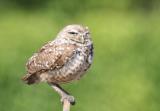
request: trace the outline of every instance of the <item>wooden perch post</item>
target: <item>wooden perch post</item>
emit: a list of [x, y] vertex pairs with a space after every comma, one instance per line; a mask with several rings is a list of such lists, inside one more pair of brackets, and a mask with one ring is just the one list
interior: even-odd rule
[[65, 99], [63, 102], [63, 111], [70, 111], [70, 102], [69, 101]]

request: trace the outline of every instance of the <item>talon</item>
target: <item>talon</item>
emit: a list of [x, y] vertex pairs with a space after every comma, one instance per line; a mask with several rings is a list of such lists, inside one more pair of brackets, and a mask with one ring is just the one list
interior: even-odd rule
[[75, 105], [77, 103], [74, 101], [69, 103], [72, 105]]
[[69, 101], [71, 105], [75, 105], [75, 100], [73, 96], [69, 95], [66, 95], [61, 98], [62, 105], [64, 101], [65, 100]]

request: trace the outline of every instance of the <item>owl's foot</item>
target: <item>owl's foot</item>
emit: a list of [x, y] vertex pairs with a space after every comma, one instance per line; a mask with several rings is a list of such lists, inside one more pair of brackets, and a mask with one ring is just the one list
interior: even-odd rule
[[71, 105], [75, 105], [75, 98], [74, 97], [70, 95], [65, 94], [63, 95], [62, 95], [61, 99], [62, 105], [66, 99], [69, 103], [70, 102]]

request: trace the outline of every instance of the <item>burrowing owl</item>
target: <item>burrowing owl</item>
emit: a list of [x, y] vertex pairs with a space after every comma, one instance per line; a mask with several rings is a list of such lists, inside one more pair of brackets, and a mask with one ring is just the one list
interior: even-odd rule
[[[54, 88], [57, 87], [61, 89], [59, 85], [59, 84], [63, 83], [67, 83], [72, 81], [75, 80], [79, 80], [84, 74], [90, 66], [92, 64], [93, 52], [93, 46], [92, 42], [88, 28], [81, 25], [68, 25], [60, 31], [55, 39], [51, 41], [46, 44], [36, 53], [29, 59], [26, 65], [27, 73], [23, 78], [24, 81], [28, 84], [32, 84], [40, 82], [46, 82], [53, 86]], [[64, 97], [61, 98], [64, 99]]]

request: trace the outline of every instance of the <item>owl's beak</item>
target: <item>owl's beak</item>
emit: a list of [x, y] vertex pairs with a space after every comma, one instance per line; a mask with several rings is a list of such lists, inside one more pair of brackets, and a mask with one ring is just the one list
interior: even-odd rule
[[82, 35], [81, 40], [80, 39], [81, 43], [83, 43], [86, 41], [84, 39], [85, 35]]
[[83, 34], [81, 34], [78, 36], [78, 40], [74, 40], [76, 41], [83, 44], [85, 43], [85, 36], [87, 35]]

